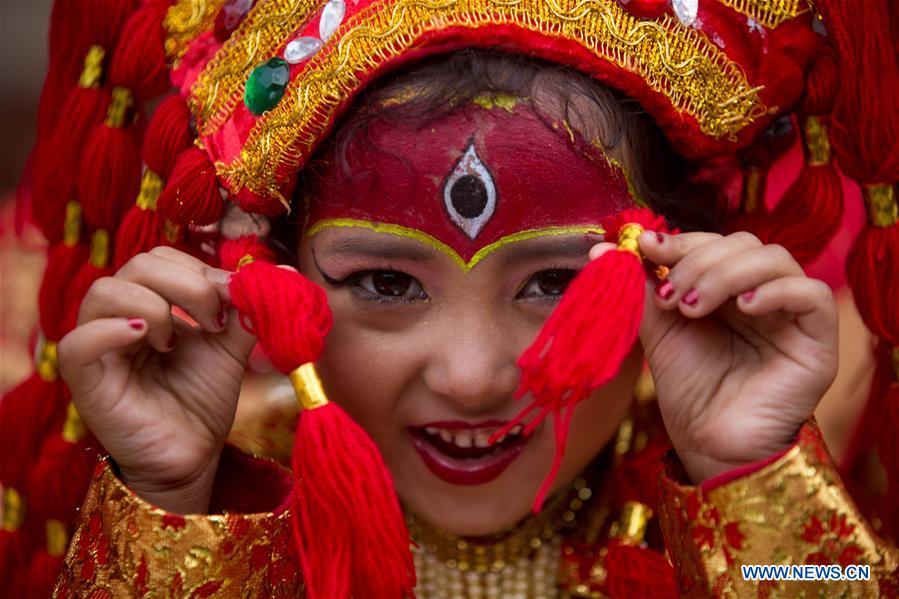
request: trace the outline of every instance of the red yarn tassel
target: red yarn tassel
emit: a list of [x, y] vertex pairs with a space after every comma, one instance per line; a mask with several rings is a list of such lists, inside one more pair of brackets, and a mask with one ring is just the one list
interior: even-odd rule
[[142, 153], [144, 163], [164, 180], [170, 177], [179, 153], [190, 147], [194, 138], [190, 126], [190, 112], [185, 100], [177, 94], [168, 97], [159, 104], [151, 119], [146, 131]]
[[[531, 394], [534, 400], [509, 423], [490, 437], [491, 444], [531, 415], [523, 434], [530, 435], [547, 415], [553, 414], [556, 443], [556, 451], [552, 468], [537, 494], [533, 510], [539, 511], [559, 470], [564, 452], [571, 418], [576, 404], [613, 378], [636, 341], [643, 312], [646, 276], [638, 251], [636, 239], [644, 228], [659, 231], [668, 230], [664, 220], [647, 210], [627, 210], [606, 223], [607, 239], [618, 239], [619, 251], [610, 251], [588, 265], [571, 283], [558, 306], [546, 322], [533, 343], [520, 357], [521, 379], [515, 398]], [[632, 222], [640, 227], [628, 227]]]
[[[409, 548], [410, 541], [392, 481], [375, 444], [351, 418], [319, 391], [307, 395], [318, 403], [308, 403], [299, 420], [293, 452], [294, 482], [294, 531], [309, 596], [314, 599], [339, 599], [353, 597], [411, 597], [416, 578]], [[239, 310], [244, 327], [255, 335], [277, 369], [290, 375], [300, 397], [301, 384], [298, 380], [306, 371], [298, 367], [315, 361], [321, 353], [325, 336], [332, 325], [324, 291], [294, 271], [283, 269], [253, 258], [269, 252], [256, 246], [254, 237], [225, 243], [221, 253], [224, 267], [239, 270], [230, 283], [232, 304]]]
[[121, 39], [110, 66], [110, 80], [115, 85], [127, 88], [141, 101], [159, 96], [171, 87], [166, 66], [164, 43], [166, 33], [162, 23], [170, 3], [164, 0], [150, 0], [147, 4], [133, 13], [126, 23], [121, 34]]
[[158, 208], [167, 218], [179, 224], [208, 225], [217, 222], [222, 218], [224, 207], [214, 166], [204, 151], [195, 147], [190, 147], [179, 155], [177, 162], [159, 199]]

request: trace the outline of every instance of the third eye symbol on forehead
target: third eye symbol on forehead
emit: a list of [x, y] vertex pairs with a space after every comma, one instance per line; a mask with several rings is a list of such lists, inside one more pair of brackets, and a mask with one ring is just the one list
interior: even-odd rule
[[446, 179], [443, 188], [443, 197], [444, 205], [450, 218], [470, 239], [474, 239], [481, 231], [495, 212], [496, 204], [496, 189], [490, 172], [477, 154], [472, 138], [464, 153]]

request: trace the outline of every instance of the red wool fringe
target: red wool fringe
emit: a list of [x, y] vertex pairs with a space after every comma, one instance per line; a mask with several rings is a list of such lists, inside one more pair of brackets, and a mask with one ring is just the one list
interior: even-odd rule
[[127, 88], [141, 101], [161, 95], [171, 87], [169, 80], [164, 47], [165, 33], [163, 22], [169, 3], [163, 0], [152, 0], [131, 15], [121, 34], [121, 40], [110, 65], [110, 81], [115, 85]]
[[42, 331], [47, 338], [54, 341], [58, 341], [69, 332], [64, 319], [60, 318], [69, 308], [66, 302], [68, 288], [72, 280], [89, 258], [89, 248], [81, 243], [70, 246], [60, 243], [50, 248], [44, 276], [39, 293], [40, 323]]
[[93, 228], [115, 231], [128, 209], [134, 202], [140, 187], [141, 163], [137, 142], [133, 129], [136, 125], [121, 128], [104, 125], [94, 131], [84, 150], [81, 160], [78, 181], [78, 192], [82, 202], [84, 221]]
[[219, 221], [223, 214], [224, 206], [214, 166], [204, 151], [195, 147], [191, 147], [179, 154], [177, 162], [158, 201], [158, 210], [173, 222], [197, 225], [208, 225]]
[[676, 599], [680, 596], [678, 591], [674, 569], [664, 556], [650, 549], [614, 542], [610, 545], [605, 564], [607, 570], [606, 589], [611, 599], [629, 599], [633, 598], [658, 599]]
[[[553, 414], [556, 450], [551, 470], [541, 486], [534, 503], [534, 512], [539, 511], [559, 470], [564, 453], [570, 423], [575, 405], [614, 377], [636, 342], [643, 311], [646, 276], [641, 260], [628, 251], [610, 251], [589, 264], [570, 284], [559, 304], [542, 328], [533, 344], [517, 359], [522, 374], [515, 398], [531, 395], [534, 400], [510, 422], [491, 436], [491, 443], [509, 432], [513, 427], [531, 417], [525, 428], [524, 434], [531, 434], [547, 415]], [[605, 224], [608, 239], [617, 239], [620, 228], [629, 223], [639, 223], [649, 230], [660, 231], [668, 230], [663, 218], [655, 217], [649, 210], [629, 210], [621, 213]]]
[[166, 219], [155, 210], [145, 210], [134, 204], [125, 216], [117, 233], [113, 264], [115, 270], [120, 269], [126, 262], [139, 253], [146, 252], [158, 246], [170, 246], [174, 245], [166, 236]]
[[[300, 416], [293, 452], [294, 490], [292, 499], [294, 531], [309, 596], [313, 599], [333, 599], [355, 597], [393, 597], [412, 596], [415, 579], [408, 534], [390, 475], [375, 445], [362, 428], [333, 402], [324, 406], [304, 411]], [[233, 304], [239, 310], [244, 327], [255, 335], [276, 368], [286, 374], [307, 363], [315, 361], [321, 354], [324, 338], [331, 326], [331, 316], [324, 291], [299, 274], [259, 260], [241, 265], [242, 257], [269, 253], [254, 250], [255, 238], [250, 237], [236, 242], [226, 242], [221, 252], [224, 268], [239, 269], [229, 285]]]

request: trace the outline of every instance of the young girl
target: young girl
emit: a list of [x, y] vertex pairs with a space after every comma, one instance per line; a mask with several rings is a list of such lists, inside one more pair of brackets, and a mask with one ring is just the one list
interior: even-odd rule
[[[594, 40], [642, 33], [663, 36], [642, 58], [637, 35], [618, 65], [601, 46], [571, 46], [581, 30], [554, 29], [558, 12], [580, 8], [538, 3], [514, 10], [497, 3], [482, 24], [478, 7], [404, 2], [351, 6], [332, 0], [293, 22], [271, 2], [216, 5], [192, 31], [182, 25], [186, 3], [174, 6], [165, 18], [175, 82], [188, 92], [197, 133], [238, 209], [216, 207], [202, 183], [212, 175], [206, 154], [185, 145], [171, 168], [151, 166], [154, 144], [169, 150], [160, 124], [177, 112], [164, 104], [143, 135], [145, 170], [169, 180], [158, 199], [137, 207], [145, 229], [168, 232], [180, 221], [188, 230], [133, 243], [122, 230], [115, 239], [118, 268], [87, 274], [76, 322], [58, 344], [59, 369], [75, 410], [108, 457], [99, 464], [63, 565], [57, 595], [169, 593], [202, 596], [398, 597], [413, 592], [422, 597], [690, 596], [817, 593], [871, 596], [896, 592], [899, 553], [870, 528], [841, 484], [810, 416], [837, 373], [836, 308], [828, 285], [807, 277], [789, 250], [746, 232], [719, 234], [710, 182], [677, 153], [709, 156], [765, 121], [757, 88], [736, 94], [750, 103], [738, 109], [724, 99], [738, 53], [709, 62], [704, 79], [723, 73], [716, 106], [680, 72], [660, 95], [649, 65], [672, 59], [670, 43], [718, 33], [737, 45], [747, 18], [773, 38], [779, 73], [803, 69], [817, 44], [804, 7], [781, 23], [757, 24], [766, 13], [750, 2], [748, 15], [722, 1], [691, 15], [685, 4], [596, 2], [585, 5]], [[251, 351], [258, 342], [290, 377], [304, 406], [294, 454], [295, 474], [227, 445]], [[566, 339], [572, 364], [585, 344], [595, 363], [613, 362], [612, 375], [575, 402], [576, 370], [558, 364], [568, 403], [547, 419], [516, 417], [546, 389], [527, 385], [528, 349], [542, 330], [555, 332], [536, 360], [544, 364]], [[752, 580], [740, 567], [757, 564], [871, 566], [858, 580], [792, 582]], [[313, 291], [291, 296], [299, 274], [324, 289], [334, 322], [315, 361], [315, 376], [284, 356], [330, 324]], [[647, 282], [588, 277], [626, 252], [640, 253]], [[768, 68], [751, 71], [769, 104], [790, 105], [800, 93]], [[669, 220], [648, 220], [632, 246], [609, 224], [643, 207]], [[254, 57], [239, 104], [224, 99], [241, 51]], [[409, 546], [390, 488], [377, 494], [382, 459], [411, 535], [414, 571], [395, 550]], [[629, 300], [646, 294], [636, 305], [638, 342], [624, 346], [602, 330], [626, 329]], [[316, 420], [329, 400], [352, 418], [334, 429]], [[652, 376], [657, 400], [634, 398], [644, 362]], [[263, 271], [266, 254], [249, 233], [279, 252], [284, 265]], [[263, 63], [250, 39], [284, 56]], [[592, 297], [585, 322], [568, 310]], [[411, 37], [377, 44], [408, 24]], [[692, 89], [695, 102], [679, 102], [675, 89]], [[203, 253], [215, 245], [223, 256], [219, 266]], [[351, 445], [350, 461], [328, 460]], [[275, 215], [290, 198], [290, 218]], [[546, 501], [533, 515], [535, 495]]]

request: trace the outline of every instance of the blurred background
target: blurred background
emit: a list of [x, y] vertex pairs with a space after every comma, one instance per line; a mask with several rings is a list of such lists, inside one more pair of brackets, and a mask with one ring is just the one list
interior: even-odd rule
[[35, 230], [16, 220], [15, 191], [19, 178], [35, 140], [37, 103], [47, 66], [47, 35], [52, 0], [0, 0], [0, 246], [0, 392], [4, 391], [26, 375], [31, 367], [30, 343], [37, 314], [36, 304], [37, 290], [44, 263], [42, 238]]

